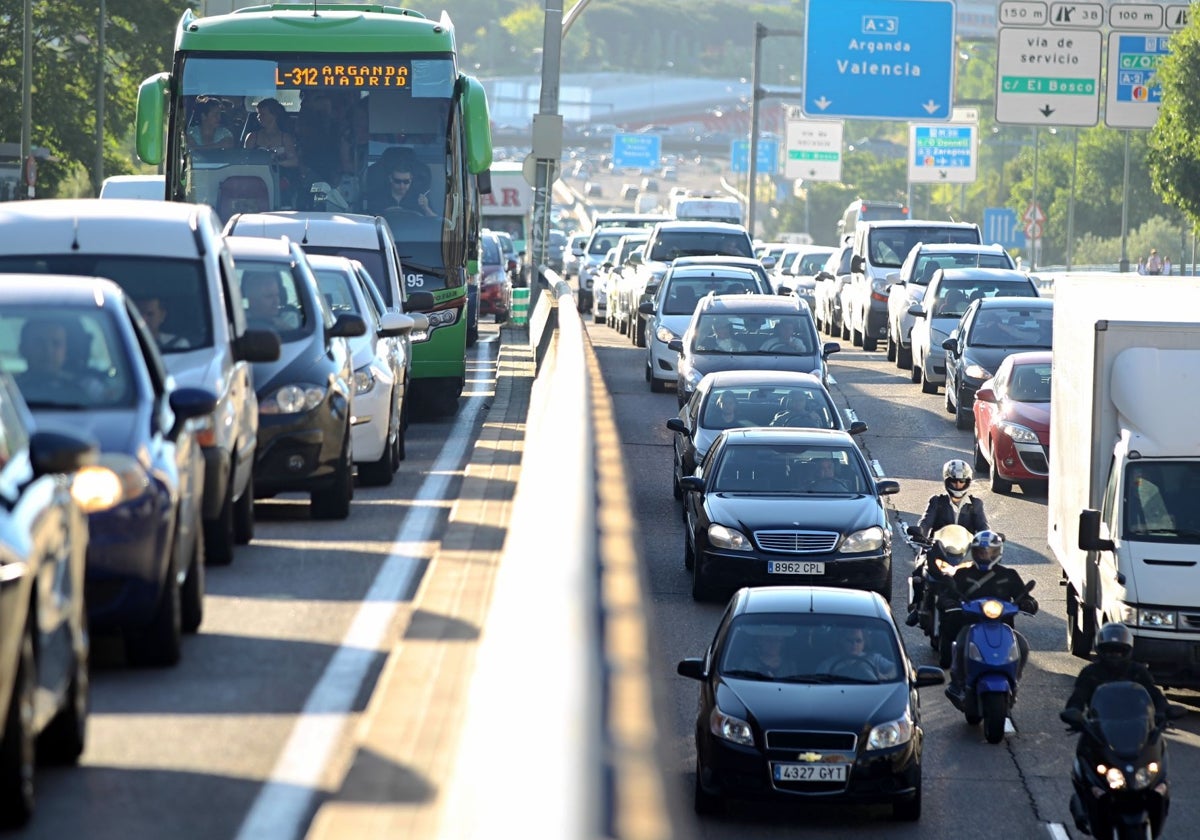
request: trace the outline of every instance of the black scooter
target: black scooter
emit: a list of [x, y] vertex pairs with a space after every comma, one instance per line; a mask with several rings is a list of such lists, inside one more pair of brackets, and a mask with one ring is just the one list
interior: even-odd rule
[[[1099, 686], [1094, 692], [1086, 715], [1075, 709], [1066, 709], [1059, 715], [1072, 731], [1081, 732], [1072, 771], [1073, 794], [1070, 809], [1078, 830], [1106, 840], [1146, 840], [1160, 837], [1169, 808], [1165, 731], [1168, 721], [1156, 721], [1155, 706], [1145, 688], [1134, 682], [1115, 682]], [[1173, 704], [1168, 708], [1168, 719], [1177, 719], [1187, 713], [1187, 708]]]
[[[919, 593], [917, 589], [917, 582], [910, 578], [910, 603], [917, 603], [918, 625], [928, 638], [931, 646], [938, 654], [940, 667], [950, 667], [954, 639], [952, 635], [944, 638], [941, 629], [944, 617], [939, 605], [951, 577], [959, 566], [969, 562], [968, 551], [974, 535], [961, 525], [953, 524], [938, 529], [929, 541], [923, 540], [920, 529], [912, 525], [907, 530], [911, 543], [920, 551], [913, 565], [922, 570]], [[936, 564], [938, 571], [930, 571], [930, 563]]]

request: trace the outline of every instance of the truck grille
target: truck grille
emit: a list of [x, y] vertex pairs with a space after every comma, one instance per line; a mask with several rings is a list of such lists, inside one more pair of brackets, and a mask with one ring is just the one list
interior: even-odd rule
[[839, 541], [840, 536], [839, 532], [795, 531], [771, 530], [773, 531], [756, 531], [753, 536], [756, 542], [763, 551], [779, 553], [827, 553], [833, 550]]

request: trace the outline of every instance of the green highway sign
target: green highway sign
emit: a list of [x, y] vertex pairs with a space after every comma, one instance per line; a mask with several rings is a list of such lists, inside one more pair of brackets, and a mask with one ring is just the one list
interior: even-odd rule
[[1012, 92], [1042, 94], [1082, 95], [1095, 96], [1097, 89], [1097, 79], [1030, 77], [1005, 77], [1001, 78], [1001, 90], [1005, 92]]
[[821, 161], [830, 162], [837, 161], [841, 156], [835, 152], [814, 152], [799, 150], [788, 150], [788, 159], [800, 161]]

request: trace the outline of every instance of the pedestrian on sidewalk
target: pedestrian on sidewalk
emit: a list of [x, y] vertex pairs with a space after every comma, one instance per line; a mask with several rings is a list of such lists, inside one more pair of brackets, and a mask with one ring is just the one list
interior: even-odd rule
[[1146, 262], [1146, 273], [1152, 275], [1159, 275], [1163, 273], [1163, 266], [1162, 259], [1159, 255], [1156, 249], [1152, 248], [1149, 257]]

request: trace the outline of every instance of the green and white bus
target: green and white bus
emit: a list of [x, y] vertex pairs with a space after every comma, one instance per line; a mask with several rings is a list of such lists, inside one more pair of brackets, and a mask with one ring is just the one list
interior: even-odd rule
[[177, 29], [172, 70], [143, 81], [138, 98], [136, 137], [138, 155], [149, 164], [164, 164], [166, 200], [209, 203], [225, 220], [235, 213], [289, 210], [363, 213], [384, 216], [392, 230], [403, 272], [405, 292], [429, 291], [434, 299], [428, 334], [414, 335], [413, 384], [421, 403], [446, 413], [454, 410], [465, 380], [468, 281], [477, 245], [478, 187], [486, 188], [492, 149], [487, 101], [482, 85], [459, 68], [453, 26], [445, 12], [437, 22], [411, 10], [376, 4], [332, 4], [321, 2], [262, 5], [204, 18], [185, 11]]

